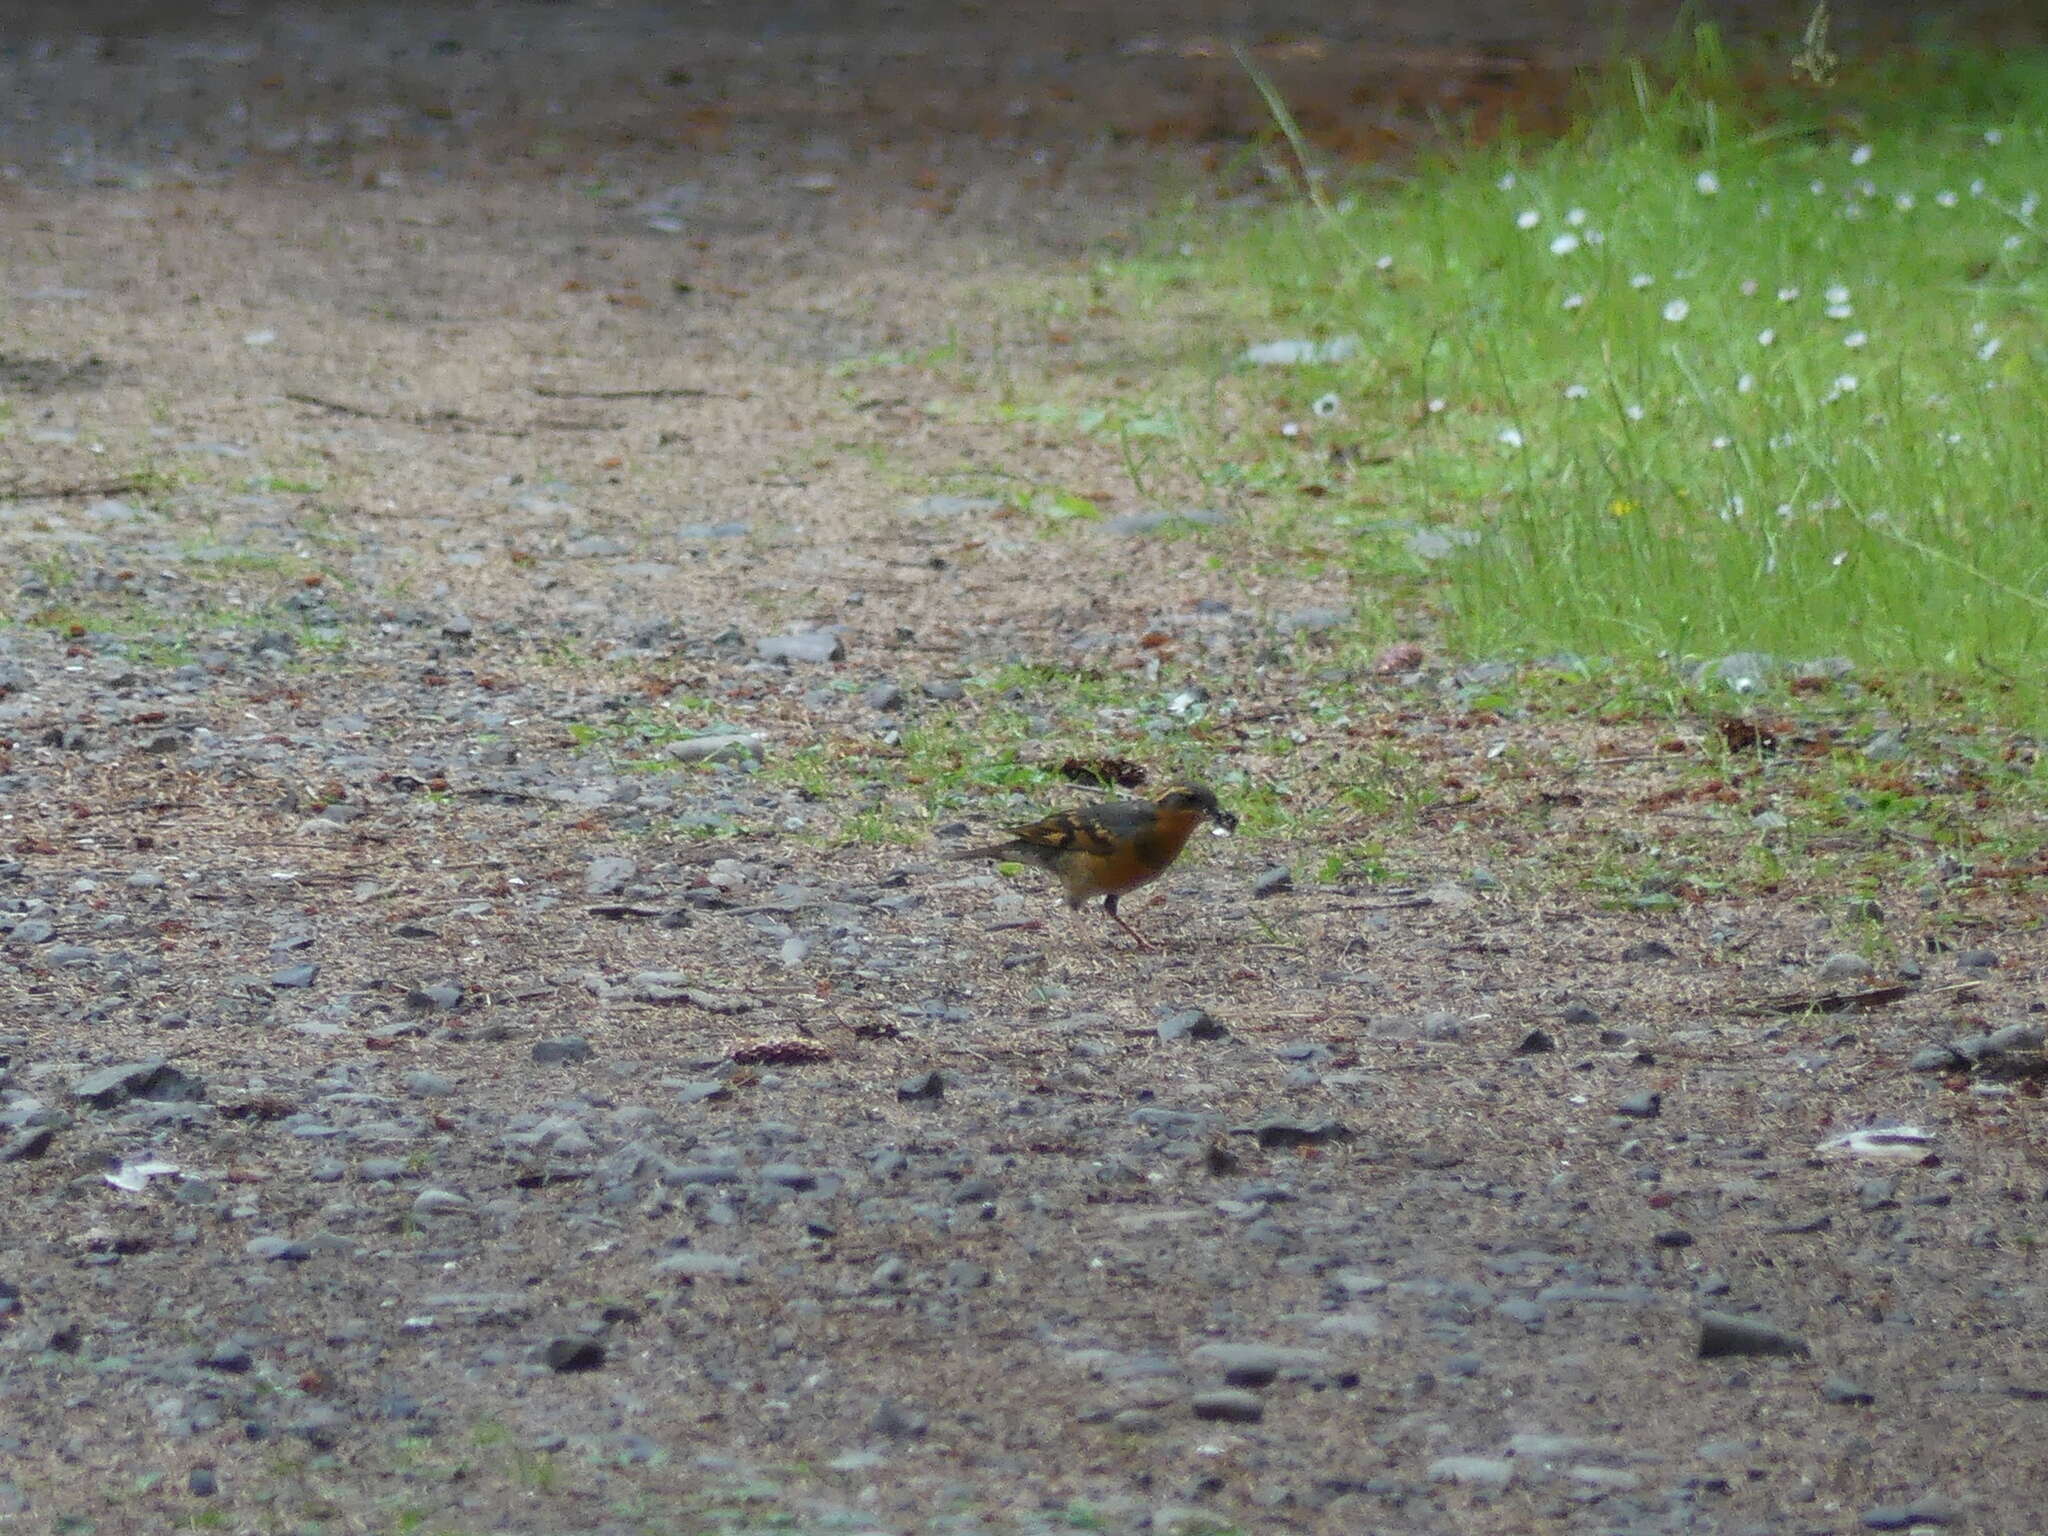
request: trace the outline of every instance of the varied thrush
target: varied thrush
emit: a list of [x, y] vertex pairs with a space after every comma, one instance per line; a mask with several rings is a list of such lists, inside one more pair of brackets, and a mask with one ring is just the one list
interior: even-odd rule
[[1149, 944], [1118, 912], [1119, 897], [1164, 875], [1196, 828], [1205, 818], [1234, 831], [1239, 819], [1222, 808], [1212, 790], [1196, 783], [1170, 786], [1153, 799], [1108, 801], [1057, 813], [1035, 822], [1007, 829], [1010, 840], [951, 853], [952, 860], [997, 859], [1037, 864], [1060, 879], [1070, 908], [1077, 910], [1093, 896], [1102, 895], [1104, 912], [1145, 949]]

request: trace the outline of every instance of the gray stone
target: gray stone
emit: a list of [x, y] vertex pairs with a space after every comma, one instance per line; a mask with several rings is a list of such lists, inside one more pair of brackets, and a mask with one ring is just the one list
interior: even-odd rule
[[547, 1341], [539, 1351], [541, 1361], [556, 1373], [579, 1373], [598, 1369], [606, 1362], [605, 1346], [597, 1339], [585, 1334], [560, 1335]]
[[267, 1235], [254, 1238], [245, 1243], [243, 1250], [256, 1259], [268, 1261], [301, 1262], [311, 1257], [311, 1249], [306, 1245], [277, 1235]]
[[73, 1084], [72, 1095], [96, 1108], [111, 1108], [132, 1098], [171, 1102], [196, 1102], [204, 1099], [205, 1089], [202, 1081], [158, 1059], [127, 1063], [88, 1074]]
[[1013, 505], [1008, 499], [959, 495], [937, 494], [907, 504], [900, 510], [903, 517], [924, 520], [951, 519], [1003, 511]]
[[538, 1065], [567, 1065], [584, 1063], [591, 1059], [593, 1052], [588, 1040], [578, 1035], [566, 1035], [537, 1041], [531, 1048], [530, 1057]]
[[1657, 1118], [1661, 1113], [1661, 1093], [1645, 1090], [1627, 1096], [1616, 1104], [1616, 1112], [1623, 1117], [1641, 1119]]
[[1265, 1405], [1256, 1393], [1239, 1388], [1225, 1387], [1197, 1393], [1189, 1401], [1190, 1410], [1196, 1418], [1207, 1421], [1237, 1423], [1258, 1423], [1264, 1418]]
[[1347, 609], [1325, 606], [1310, 606], [1284, 614], [1276, 621], [1276, 628], [1283, 634], [1316, 634], [1335, 629], [1347, 622], [1351, 616]]
[[763, 659], [816, 664], [843, 660], [846, 654], [844, 642], [838, 634], [823, 629], [776, 636], [761, 637], [755, 641], [755, 650]]
[[620, 856], [609, 855], [595, 858], [587, 865], [584, 877], [584, 889], [587, 896], [597, 897], [616, 894], [640, 872], [636, 860]]
[[674, 761], [688, 763], [735, 764], [761, 761], [765, 755], [762, 737], [749, 733], [726, 732], [706, 734], [669, 742], [664, 749], [666, 755]]
[[1870, 962], [1861, 954], [1845, 951], [1830, 955], [1820, 968], [1819, 975], [1823, 982], [1835, 982], [1860, 979], [1868, 976], [1872, 970]]
[[1229, 1030], [1206, 1011], [1200, 1008], [1188, 1008], [1173, 1012], [1160, 1022], [1156, 1030], [1158, 1039], [1169, 1042], [1182, 1040], [1211, 1041], [1229, 1038]]
[[1812, 1352], [1806, 1341], [1760, 1317], [1709, 1311], [1700, 1314], [1700, 1334], [1697, 1351], [1700, 1358], [1717, 1358], [1729, 1356], [1808, 1356]]
[[1170, 528], [1222, 526], [1229, 521], [1225, 514], [1211, 509], [1179, 509], [1175, 510], [1150, 510], [1118, 515], [1107, 520], [1103, 526], [1107, 532], [1122, 535], [1146, 535]]
[[1283, 864], [1264, 869], [1255, 879], [1252, 886], [1252, 895], [1256, 898], [1266, 898], [1292, 890], [1295, 883], [1291, 869]]
[[1901, 1530], [1923, 1525], [1942, 1527], [1960, 1523], [1965, 1515], [1957, 1501], [1934, 1492], [1908, 1504], [1880, 1506], [1865, 1511], [1861, 1517], [1861, 1525], [1870, 1530]]
[[1264, 1387], [1277, 1379], [1282, 1373], [1303, 1374], [1328, 1370], [1333, 1362], [1325, 1351], [1258, 1344], [1213, 1343], [1200, 1346], [1191, 1352], [1192, 1363], [1219, 1374], [1228, 1385], [1239, 1387]]
[[736, 1256], [685, 1249], [669, 1255], [658, 1261], [654, 1267], [657, 1273], [688, 1282], [705, 1279], [719, 1279], [737, 1281], [746, 1279], [746, 1260]]
[[1282, 1116], [1273, 1116], [1252, 1124], [1232, 1127], [1232, 1134], [1254, 1136], [1261, 1147], [1269, 1150], [1336, 1142], [1350, 1142], [1356, 1134], [1342, 1123], [1333, 1119], [1303, 1120]]
[[1430, 1481], [1504, 1491], [1514, 1480], [1517, 1471], [1513, 1463], [1506, 1459], [1464, 1455], [1441, 1457], [1429, 1464], [1427, 1475]]
[[45, 1155], [54, 1139], [56, 1129], [48, 1124], [23, 1130], [0, 1144], [0, 1163], [38, 1160]]
[[1992, 1032], [1988, 1038], [1989, 1045], [1995, 1050], [2008, 1053], [2041, 1051], [2048, 1042], [2048, 1032], [2039, 1026], [2024, 1024], [2011, 1024]]
[[1355, 356], [1363, 346], [1360, 337], [1344, 334], [1322, 340], [1288, 338], [1252, 345], [1241, 354], [1240, 361], [1259, 366], [1297, 366], [1339, 362]]
[[1698, 665], [1693, 672], [1693, 681], [1701, 685], [1717, 681], [1740, 694], [1753, 693], [1765, 687], [1780, 670], [1780, 663], [1773, 655], [1759, 652], [1737, 652]]
[[251, 1351], [241, 1342], [234, 1340], [225, 1340], [199, 1355], [196, 1362], [203, 1368], [228, 1374], [242, 1374], [252, 1369], [254, 1361]]

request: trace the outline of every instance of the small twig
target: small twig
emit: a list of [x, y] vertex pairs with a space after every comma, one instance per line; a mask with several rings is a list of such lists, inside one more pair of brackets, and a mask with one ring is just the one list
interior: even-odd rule
[[534, 431], [563, 431], [611, 430], [616, 424], [599, 422], [574, 422], [546, 419], [521, 427], [498, 425], [465, 416], [453, 410], [440, 410], [424, 412], [388, 412], [371, 409], [301, 391], [286, 391], [284, 398], [289, 401], [357, 419], [390, 422], [426, 429], [436, 429], [517, 438], [529, 437]]
[[598, 400], [740, 398], [736, 396], [694, 387], [662, 387], [635, 389], [601, 390], [566, 389], [536, 385], [532, 389], [537, 396], [550, 399], [593, 399]]
[[287, 391], [285, 395], [286, 400], [361, 419], [390, 419], [389, 414], [327, 399], [303, 392]]
[[31, 486], [23, 482], [0, 487], [0, 500], [28, 500], [61, 499], [90, 496], [109, 496], [132, 493], [146, 488], [142, 481], [129, 479], [92, 482], [81, 482], [44, 486]]
[[1884, 837], [1906, 843], [1912, 846], [1927, 848], [1938, 848], [1939, 844], [1933, 838], [1918, 834], [1910, 833], [1898, 828], [1888, 825], [1880, 829]]

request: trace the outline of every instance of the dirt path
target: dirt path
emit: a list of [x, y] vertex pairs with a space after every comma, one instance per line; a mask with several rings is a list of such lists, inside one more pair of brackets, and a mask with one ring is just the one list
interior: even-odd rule
[[[2039, 960], [1999, 908], [1940, 929], [1916, 890], [1884, 893], [1886, 943], [1920, 958], [1922, 990], [1854, 1020], [1745, 1014], [1759, 996], [1858, 984], [1840, 904], [1711, 897], [1623, 912], [1544, 872], [1668, 835], [1643, 808], [1675, 775], [1647, 727], [1503, 721], [1448, 671], [1378, 676], [1348, 635], [1363, 594], [1272, 566], [1234, 521], [1177, 532], [1141, 514], [1208, 506], [1192, 480], [1133, 488], [1114, 447], [1002, 409], [1133, 380], [1187, 345], [1090, 308], [1089, 261], [1129, 236], [1159, 184], [1230, 168], [1247, 102], [1210, 37], [1261, 37], [1340, 140], [1399, 139], [1419, 105], [1493, 100], [1573, 58], [1517, 4], [1295, 35], [1277, 6], [1129, 14], [1077, 3], [1006, 30], [996, 8], [516, 6], [294, 7], [86, 34], [16, 16], [0, 65], [0, 559], [0, 1514], [22, 1530], [699, 1532], [2037, 1530], [2048, 1495], [2039, 1459], [2042, 1159], [2027, 1084], [1906, 1070], [1914, 1051], [1998, 1029], [2023, 1070], [2038, 1061]], [[1282, 806], [1287, 834], [1203, 848], [1136, 917], [1161, 943], [1140, 955], [1036, 888], [889, 839], [949, 772], [1000, 816], [1011, 804], [976, 756], [1037, 722], [1053, 762], [1073, 736], [1209, 757], [1228, 798]], [[1867, 1163], [1812, 1155], [1832, 1131], [1887, 1120], [1926, 1126], [1933, 1152]], [[1702, 1309], [1767, 1318], [1784, 1336], [1701, 1359]], [[1109, 517], [1077, 526], [1018, 512], [1035, 487], [1091, 495]], [[1403, 878], [1310, 878], [1336, 847], [1366, 848]]]

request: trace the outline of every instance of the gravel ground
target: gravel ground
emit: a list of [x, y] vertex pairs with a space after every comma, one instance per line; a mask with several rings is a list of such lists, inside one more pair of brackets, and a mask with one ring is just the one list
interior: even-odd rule
[[[1687, 804], [1656, 732], [1588, 719], [1580, 736], [1467, 708], [1471, 673], [1360, 677], [1356, 726], [1300, 711], [1359, 593], [1259, 564], [1227, 527], [1179, 538], [1111, 489], [1107, 523], [1049, 530], [992, 500], [930, 494], [992, 472], [1078, 488], [1119, 482], [1114, 454], [963, 407], [957, 383], [1143, 370], [1161, 339], [1017, 310], [1126, 234], [1158, 179], [1209, 175], [1247, 108], [1204, 37], [1284, 34], [1293, 17], [1047, 6], [1035, 25], [788, 7], [679, 30], [674, 10], [573, 6], [272, 8], [136, 27], [119, 8], [16, 15], [0, 56], [0, 605], [0, 1260], [0, 1515], [19, 1530], [488, 1531], [2035, 1532], [2044, 1527], [2038, 915], [1995, 891], [1899, 889], [1855, 919], [1901, 959], [1873, 974], [1826, 890], [1627, 913], [1529, 872], [1640, 844]], [[1205, 842], [1135, 915], [1152, 953], [979, 866], [861, 833], [890, 795], [781, 771], [802, 752], [983, 719], [986, 677], [1011, 661], [1120, 668], [1152, 633], [1178, 637], [1159, 689], [1204, 683], [1220, 762], [1283, 771], [1247, 728], [1298, 734], [1292, 766], [1371, 740], [1470, 783], [1469, 799], [1374, 830], [1408, 883], [1315, 884], [1316, 837]], [[1357, 133], [1398, 135], [1423, 97], [1570, 63], [1521, 6], [1358, 24], [1299, 54], [1305, 89], [1374, 59]], [[1754, 1000], [1902, 980], [1907, 990], [1864, 1013], [1760, 1015]], [[728, 730], [632, 748], [635, 722], [684, 697]], [[1844, 1130], [1907, 1123], [1927, 1139], [1822, 1152]]]

